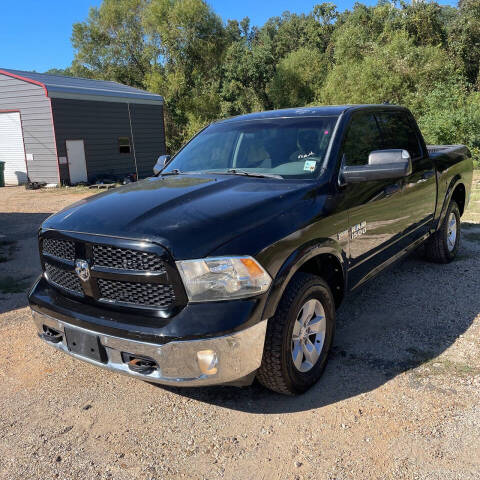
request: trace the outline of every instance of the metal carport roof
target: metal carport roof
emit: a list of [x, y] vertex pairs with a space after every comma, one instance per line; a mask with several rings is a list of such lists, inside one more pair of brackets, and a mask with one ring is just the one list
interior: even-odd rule
[[97, 80], [83, 78], [49, 74], [0, 68], [0, 73], [9, 76], [42, 86], [47, 96], [51, 98], [66, 98], [71, 99], [137, 103], [163, 104], [163, 97], [159, 95], [111, 81]]

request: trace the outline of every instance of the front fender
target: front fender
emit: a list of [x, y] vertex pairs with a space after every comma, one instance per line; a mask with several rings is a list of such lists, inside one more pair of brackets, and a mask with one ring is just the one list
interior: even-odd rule
[[262, 318], [269, 318], [273, 316], [282, 297], [285, 290], [294, 274], [301, 269], [302, 266], [311, 259], [320, 255], [330, 255], [334, 257], [341, 266], [343, 278], [343, 291], [345, 291], [346, 285], [347, 261], [346, 253], [338, 242], [330, 238], [320, 239], [306, 243], [292, 252], [279, 269], [272, 283], [266, 302]]

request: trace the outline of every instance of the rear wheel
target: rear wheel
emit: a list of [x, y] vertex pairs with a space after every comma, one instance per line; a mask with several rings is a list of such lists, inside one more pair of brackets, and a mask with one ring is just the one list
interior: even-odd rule
[[266, 387], [277, 392], [292, 395], [302, 393], [312, 386], [320, 377], [326, 365], [329, 351], [333, 340], [335, 321], [335, 308], [332, 293], [324, 280], [317, 276], [300, 272], [293, 277], [285, 291], [275, 314], [268, 322], [262, 363], [257, 373], [257, 379]]
[[460, 240], [460, 214], [458, 206], [456, 202], [452, 200], [447, 210], [443, 224], [427, 242], [425, 245], [425, 252], [426, 258], [437, 263], [448, 263], [454, 259], [458, 251]]

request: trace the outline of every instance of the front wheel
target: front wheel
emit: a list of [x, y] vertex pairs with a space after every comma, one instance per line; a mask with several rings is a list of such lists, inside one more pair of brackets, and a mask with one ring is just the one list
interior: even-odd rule
[[335, 324], [335, 307], [332, 293], [324, 280], [317, 276], [305, 273], [299, 271], [292, 279], [286, 289], [275, 314], [268, 322], [262, 363], [257, 373], [257, 378], [261, 384], [270, 389], [279, 393], [293, 395], [302, 393], [312, 386], [320, 377], [326, 365], [328, 355], [333, 339]]
[[443, 224], [441, 226], [425, 244], [425, 253], [428, 260], [438, 263], [449, 263], [454, 259], [458, 251], [460, 243], [460, 225], [460, 212], [457, 203], [452, 200], [447, 210]]

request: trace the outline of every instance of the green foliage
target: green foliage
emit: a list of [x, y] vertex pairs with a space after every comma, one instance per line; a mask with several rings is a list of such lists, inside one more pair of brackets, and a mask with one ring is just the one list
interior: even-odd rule
[[272, 107], [270, 100], [266, 92], [266, 86], [274, 72], [275, 64], [270, 40], [266, 36], [261, 41], [253, 43], [243, 39], [230, 45], [226, 52], [223, 70], [222, 105], [222, 113], [227, 116], [244, 113], [256, 110], [268, 109]]
[[401, 23], [409, 35], [414, 41], [416, 45], [422, 45], [445, 46], [447, 37], [446, 24], [442, 7], [436, 3], [416, 2], [411, 6], [404, 4], [402, 9], [404, 14]]
[[476, 84], [477, 90], [480, 86], [479, 70], [480, 66], [480, 0], [461, 0], [459, 4], [458, 12], [451, 25], [449, 37], [449, 44], [450, 50], [458, 59], [463, 65], [467, 80], [472, 83]]
[[397, 104], [407, 104], [412, 107], [416, 107], [418, 97], [429, 91], [439, 78], [449, 78], [455, 75], [456, 71], [446, 52], [439, 47], [425, 46], [416, 46], [413, 39], [404, 31], [399, 31], [392, 34], [388, 42], [384, 44], [374, 44], [365, 49], [354, 59], [348, 55], [346, 60], [333, 66], [328, 75], [323, 88], [319, 89], [317, 99], [321, 103], [332, 104], [355, 103], [381, 103], [386, 101]]
[[216, 119], [258, 110], [320, 104], [392, 102], [410, 107], [418, 119], [429, 143], [466, 143], [480, 162], [480, 0], [461, 0], [458, 7], [442, 6], [434, 2], [394, 3], [382, 0], [374, 7], [356, 3], [352, 9], [339, 13], [333, 3], [317, 4], [306, 14], [285, 13], [271, 18], [261, 27], [252, 26], [249, 19], [222, 21], [205, 0], [104, 0], [100, 7], [91, 9], [86, 21], [74, 24], [72, 38], [76, 56], [71, 68], [54, 73], [115, 80], [162, 94], [166, 101], [167, 148], [173, 153], [194, 133]]
[[270, 83], [268, 84], [267, 93], [275, 108], [294, 107], [307, 105], [314, 101], [316, 92], [320, 90], [327, 74], [328, 68], [328, 62], [323, 53], [316, 49], [310, 49], [306, 47], [302, 47], [291, 52], [277, 64], [276, 70]]
[[480, 165], [480, 92], [469, 92], [467, 85], [463, 83], [455, 83], [451, 81], [437, 84], [435, 88], [425, 97], [424, 114], [417, 119], [427, 142], [434, 144], [445, 144], [460, 143], [468, 145], [472, 152], [477, 169]]
[[44, 73], [48, 74], [64, 76], [72, 76], [73, 74], [70, 67], [64, 69], [52, 68], [44, 72]]
[[160, 56], [151, 59], [153, 67], [144, 80], [147, 89], [160, 93], [165, 97], [167, 110], [166, 115], [167, 147], [169, 151], [174, 152], [199, 129], [220, 116], [220, 93], [221, 62], [226, 46], [226, 32], [221, 20], [206, 3], [200, 0], [150, 0], [144, 11], [144, 24], [149, 42], [153, 43]]
[[74, 75], [100, 79], [113, 80], [136, 87], [143, 87], [144, 79], [150, 70], [152, 59], [158, 55], [154, 45], [146, 41], [143, 20], [144, 13], [148, 0], [104, 0], [100, 8], [91, 8], [87, 21], [73, 24], [72, 43], [76, 53], [71, 69]]

